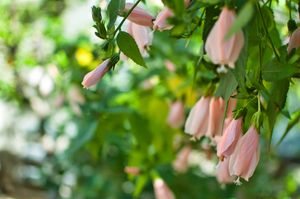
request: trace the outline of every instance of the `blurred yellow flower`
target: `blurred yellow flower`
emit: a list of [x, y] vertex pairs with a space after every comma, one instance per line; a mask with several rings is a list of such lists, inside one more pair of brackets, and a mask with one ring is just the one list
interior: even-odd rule
[[90, 49], [84, 48], [78, 48], [75, 53], [75, 57], [79, 65], [84, 67], [88, 66], [92, 63], [93, 59], [93, 55]]

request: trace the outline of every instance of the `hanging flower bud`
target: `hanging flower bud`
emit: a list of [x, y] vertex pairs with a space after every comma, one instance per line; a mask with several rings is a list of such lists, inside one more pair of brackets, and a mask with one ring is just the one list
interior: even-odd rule
[[232, 120], [229, 125], [225, 130], [220, 141], [217, 146], [217, 154], [221, 159], [221, 161], [224, 157], [228, 157], [234, 152], [236, 145], [242, 134], [242, 119], [240, 118], [236, 120], [234, 119]]
[[224, 114], [225, 104], [224, 100], [221, 98], [212, 98], [209, 105], [209, 111], [208, 124], [208, 128], [206, 134], [206, 135], [210, 137], [214, 137], [216, 135], [220, 135], [222, 134], [223, 118]]
[[166, 60], [164, 63], [167, 70], [171, 72], [175, 72], [176, 71], [176, 67], [175, 66], [170, 60]]
[[229, 171], [230, 175], [233, 175], [244, 178], [247, 182], [249, 179], [253, 174], [256, 168], [259, 161], [260, 154], [259, 153], [259, 135], [255, 127], [251, 126], [243, 137], [240, 139], [234, 152], [230, 157], [229, 167]]
[[291, 34], [287, 50], [289, 54], [292, 50], [292, 49], [300, 47], [300, 27], [298, 28]]
[[[138, 24], [142, 26], [146, 26], [151, 27], [153, 26], [153, 22], [154, 18], [147, 12], [143, 9], [139, 7], [135, 7], [128, 17], [127, 19], [133, 22], [134, 23]], [[132, 8], [134, 4], [132, 3], [126, 3], [125, 8], [125, 12], [127, 12]]]
[[191, 151], [191, 147], [189, 146], [185, 146], [185, 147], [181, 149], [177, 155], [176, 159], [173, 163], [173, 168], [178, 172], [185, 172], [187, 170], [188, 166], [188, 161], [189, 155]]
[[194, 106], [189, 114], [185, 124], [185, 131], [188, 135], [189, 134], [198, 139], [206, 133], [208, 124], [209, 111], [209, 107], [210, 97], [202, 97]]
[[224, 7], [217, 21], [210, 32], [207, 38], [205, 45], [205, 49], [212, 62], [215, 64], [224, 65], [229, 65], [229, 67], [234, 68], [234, 65], [239, 56], [241, 50], [244, 44], [244, 36], [242, 30], [241, 30], [236, 33], [231, 37], [229, 39], [225, 39], [225, 37], [236, 20], [236, 16], [234, 10], [230, 10], [228, 7]]
[[167, 119], [167, 123], [173, 128], [177, 128], [181, 127], [184, 121], [184, 106], [182, 102], [181, 101], [177, 101], [173, 103], [170, 108], [169, 114]]
[[135, 40], [139, 49], [141, 54], [144, 56], [148, 55], [147, 54], [147, 50], [152, 43], [152, 40], [153, 38], [151, 30], [147, 27], [136, 24], [129, 21], [127, 29], [127, 31]]
[[155, 195], [156, 199], [175, 199], [175, 197], [171, 190], [170, 189], [167, 185], [161, 178], [156, 178], [158, 179], [155, 179], [153, 184], [154, 188]]
[[99, 66], [85, 75], [84, 78], [82, 82], [82, 84], [84, 88], [88, 88], [98, 83], [109, 69], [108, 64], [109, 66], [110, 59], [106, 59], [106, 60], [102, 62]]
[[107, 59], [101, 63], [98, 67], [86, 74], [83, 79], [82, 84], [84, 88], [88, 88], [98, 83], [106, 73], [107, 72], [109, 71], [111, 67], [116, 65], [120, 58], [118, 54], [115, 54], [117, 55], [113, 55], [110, 59]]
[[230, 176], [229, 171], [229, 158], [225, 158], [223, 161], [219, 161], [219, 162], [216, 168], [216, 175], [218, 182], [224, 184], [231, 183], [233, 182], [233, 178], [234, 177]]
[[158, 31], [168, 30], [172, 28], [174, 26], [169, 24], [168, 25], [167, 21], [169, 18], [174, 16], [173, 11], [168, 8], [164, 8], [157, 16], [153, 23], [154, 24], [153, 27], [154, 30], [160, 30]]

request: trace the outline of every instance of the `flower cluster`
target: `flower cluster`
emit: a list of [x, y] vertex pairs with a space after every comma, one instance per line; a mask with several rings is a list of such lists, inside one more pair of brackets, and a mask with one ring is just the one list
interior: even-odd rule
[[[217, 146], [217, 155], [220, 159], [216, 173], [217, 178], [220, 183], [226, 183], [233, 182], [235, 176], [245, 179], [247, 181], [253, 174], [259, 160], [259, 134], [253, 124], [243, 136], [242, 128], [243, 118], [238, 118], [236, 119], [232, 117], [232, 110], [234, 109], [236, 102], [233, 98], [228, 102], [228, 110], [225, 115], [225, 103], [222, 98], [202, 97], [194, 106], [189, 114], [185, 124], [185, 132], [193, 136], [194, 138], [199, 139], [203, 136], [209, 137]], [[226, 117], [223, 124], [224, 115]]]

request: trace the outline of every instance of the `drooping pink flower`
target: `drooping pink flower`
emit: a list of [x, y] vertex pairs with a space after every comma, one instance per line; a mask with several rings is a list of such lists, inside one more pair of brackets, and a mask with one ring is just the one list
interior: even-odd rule
[[85, 75], [83, 79], [82, 84], [84, 88], [88, 88], [98, 83], [109, 69], [108, 64], [109, 66], [110, 59], [106, 59], [106, 60], [102, 62], [99, 66]]
[[170, 108], [169, 114], [167, 119], [167, 123], [173, 128], [177, 128], [181, 127], [184, 122], [184, 106], [182, 102], [181, 101], [177, 101], [173, 103]]
[[154, 188], [155, 195], [156, 199], [175, 199], [175, 197], [173, 193], [167, 185], [161, 178], [156, 178], [158, 179], [155, 179], [153, 184]]
[[147, 50], [152, 43], [153, 36], [151, 31], [150, 28], [143, 26], [139, 25], [129, 21], [128, 24], [127, 31], [135, 40], [140, 51], [143, 56], [146, 56], [147, 54]]
[[216, 168], [216, 175], [218, 182], [223, 184], [232, 183], [234, 179], [232, 178], [234, 177], [230, 176], [229, 169], [229, 158], [226, 158], [222, 161], [220, 160]]
[[221, 98], [212, 98], [209, 105], [209, 111], [208, 124], [208, 128], [206, 134], [206, 135], [210, 137], [214, 137], [216, 135], [221, 135], [222, 133], [223, 120], [225, 108], [225, 103], [223, 99]]
[[[154, 18], [147, 12], [143, 9], [137, 6], [138, 7], [135, 7], [128, 17], [127, 19], [139, 25], [144, 26], [152, 27], [153, 26], [153, 22]], [[126, 3], [125, 6], [125, 12], [127, 12], [132, 8], [134, 4], [132, 3]]]
[[209, 107], [210, 97], [201, 97], [201, 98], [194, 106], [189, 114], [185, 124], [185, 131], [188, 135], [189, 134], [198, 139], [206, 133], [208, 125], [209, 109]]
[[220, 141], [217, 146], [217, 155], [222, 159], [229, 156], [233, 153], [238, 141], [240, 138], [242, 134], [242, 118], [240, 118], [236, 120], [234, 119], [232, 120], [229, 125], [225, 130]]
[[[172, 10], [170, 8], [166, 7], [164, 9], [159, 12], [156, 18], [153, 23], [153, 29], [156, 30], [162, 31], [172, 29], [173, 27], [174, 26], [167, 23], [168, 19], [174, 16], [174, 14]], [[184, 4], [186, 8], [189, 5], [190, 1], [191, 0], [184, 0]]]
[[230, 157], [229, 167], [229, 171], [230, 175], [233, 175], [244, 178], [247, 182], [249, 179], [253, 174], [256, 168], [259, 161], [260, 154], [259, 151], [259, 135], [255, 127], [251, 126], [246, 133], [239, 141], [236, 148], [234, 152]]
[[169, 24], [168, 25], [167, 21], [169, 18], [174, 16], [173, 11], [167, 7], [163, 9], [157, 16], [153, 23], [153, 29], [156, 30], [162, 31], [164, 30], [168, 30], [172, 28], [174, 26]]
[[205, 49], [212, 62], [215, 64], [223, 65], [227, 65], [232, 68], [234, 68], [234, 65], [239, 56], [241, 50], [244, 44], [244, 36], [242, 30], [240, 30], [233, 35], [233, 36], [226, 40], [225, 37], [232, 26], [236, 19], [236, 15], [234, 10], [230, 10], [228, 7], [224, 7], [217, 21], [210, 32], [207, 38], [205, 45]]
[[187, 170], [188, 166], [188, 161], [189, 155], [191, 151], [191, 146], [185, 146], [185, 147], [181, 149], [177, 155], [176, 159], [175, 160], [173, 163], [173, 168], [178, 172], [185, 172]]
[[287, 50], [289, 54], [292, 50], [292, 49], [300, 47], [300, 27], [299, 27], [291, 34]]
[[124, 172], [128, 174], [130, 174], [136, 176], [140, 174], [140, 169], [137, 167], [130, 166], [126, 166], [124, 169]]

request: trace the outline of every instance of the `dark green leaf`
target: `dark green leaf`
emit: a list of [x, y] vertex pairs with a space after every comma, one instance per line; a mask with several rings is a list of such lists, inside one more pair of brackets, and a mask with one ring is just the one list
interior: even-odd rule
[[220, 80], [219, 86], [216, 92], [216, 96], [219, 96], [224, 98], [226, 102], [228, 100], [236, 88], [238, 84], [232, 72], [230, 71], [228, 71]]
[[120, 0], [111, 0], [107, 8], [108, 16], [109, 16], [109, 20], [108, 29], [110, 29], [114, 24], [117, 18], [121, 4]]
[[125, 55], [131, 59], [136, 63], [144, 67], [146, 67], [146, 65], [143, 58], [135, 41], [130, 34], [127, 33], [123, 31], [120, 31], [117, 37], [117, 43], [120, 49]]
[[285, 63], [281, 63], [275, 59], [272, 60], [272, 61], [264, 65], [262, 69], [262, 76], [264, 80], [269, 81], [275, 81], [287, 78], [292, 76], [299, 71], [296, 65], [294, 64]]

